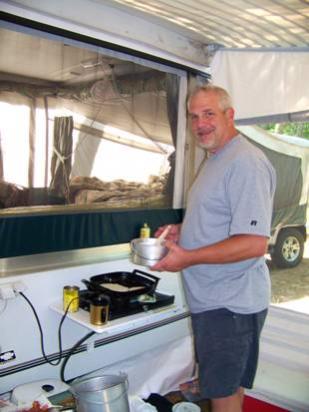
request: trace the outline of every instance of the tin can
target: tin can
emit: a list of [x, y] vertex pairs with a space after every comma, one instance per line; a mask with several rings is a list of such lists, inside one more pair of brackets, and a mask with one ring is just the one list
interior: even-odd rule
[[68, 308], [68, 312], [77, 312], [79, 309], [79, 287], [77, 286], [64, 286], [63, 291], [63, 309], [65, 312]]

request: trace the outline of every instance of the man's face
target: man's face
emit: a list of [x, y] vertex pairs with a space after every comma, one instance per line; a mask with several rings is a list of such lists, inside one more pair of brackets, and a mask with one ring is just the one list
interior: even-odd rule
[[224, 112], [219, 105], [219, 97], [215, 92], [209, 91], [208, 92], [200, 91], [190, 99], [188, 110], [189, 114], [189, 118], [191, 122], [191, 128], [197, 140], [197, 143], [203, 148], [207, 149], [209, 152], [214, 153], [222, 147], [230, 140], [231, 132], [233, 129], [233, 120], [234, 112], [232, 108], [226, 109]]

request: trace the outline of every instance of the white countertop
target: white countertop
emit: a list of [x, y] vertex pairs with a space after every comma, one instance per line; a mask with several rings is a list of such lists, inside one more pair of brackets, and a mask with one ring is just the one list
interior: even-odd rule
[[71, 267], [103, 262], [128, 258], [130, 254], [130, 246], [128, 242], [124, 244], [121, 244], [106, 246], [91, 248], [71, 250], [23, 256], [0, 259], [0, 278], [30, 273], [40, 272], [54, 269]]

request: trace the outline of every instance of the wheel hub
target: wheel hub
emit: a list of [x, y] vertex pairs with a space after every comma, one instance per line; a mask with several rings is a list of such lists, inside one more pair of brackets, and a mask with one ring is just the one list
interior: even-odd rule
[[300, 253], [300, 245], [297, 238], [296, 237], [290, 236], [284, 242], [282, 248], [282, 254], [287, 261], [291, 262], [295, 261], [298, 257]]

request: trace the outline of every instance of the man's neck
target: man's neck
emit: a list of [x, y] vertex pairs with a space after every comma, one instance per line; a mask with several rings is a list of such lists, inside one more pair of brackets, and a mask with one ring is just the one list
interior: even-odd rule
[[212, 154], [218, 153], [221, 150], [233, 139], [239, 134], [239, 133], [235, 127], [233, 127], [228, 133], [223, 142], [221, 146], [213, 150], [214, 151], [209, 150], [209, 153]]

